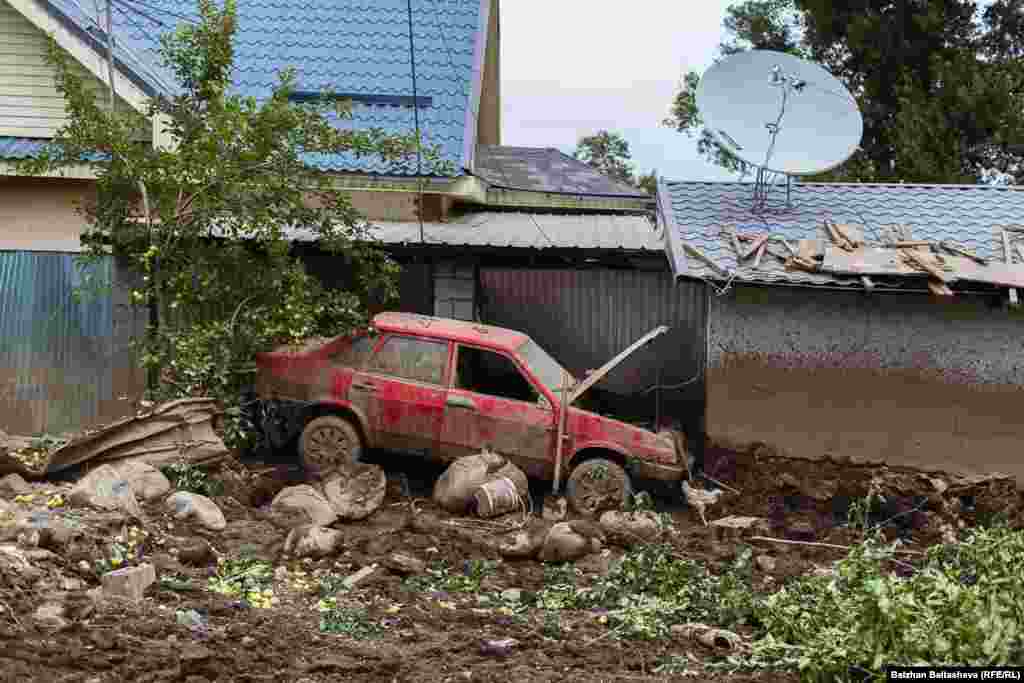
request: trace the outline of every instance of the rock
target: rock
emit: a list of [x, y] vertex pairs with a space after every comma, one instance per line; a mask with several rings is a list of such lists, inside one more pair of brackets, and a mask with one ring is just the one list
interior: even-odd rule
[[548, 534], [550, 526], [543, 523], [534, 523], [526, 528], [511, 534], [507, 534], [497, 539], [495, 545], [497, 550], [502, 556], [514, 559], [524, 559], [534, 557], [542, 546]]
[[791, 473], [785, 472], [778, 476], [778, 484], [780, 488], [790, 488], [799, 490], [801, 487], [800, 481]]
[[172, 511], [175, 518], [180, 520], [191, 519], [206, 528], [215, 531], [221, 531], [226, 528], [227, 523], [223, 513], [213, 501], [206, 497], [195, 493], [179, 491], [169, 495], [165, 502], [165, 506]]
[[649, 511], [624, 512], [616, 511], [608, 511], [603, 513], [599, 519], [600, 526], [610, 540], [629, 546], [639, 543], [656, 542], [662, 535], [664, 530], [656, 513]]
[[796, 521], [786, 525], [786, 535], [794, 540], [813, 541], [816, 537], [816, 530], [810, 522], [804, 521]]
[[179, 562], [190, 565], [197, 566], [204, 566], [210, 564], [214, 559], [214, 552], [209, 542], [202, 538], [198, 537], [184, 539], [178, 543], [175, 549], [177, 550], [176, 556]]
[[5, 578], [9, 582], [30, 584], [44, 575], [43, 571], [34, 566], [27, 555], [27, 551], [10, 544], [2, 544], [0, 548], [0, 586]]
[[103, 598], [117, 598], [135, 601], [141, 600], [146, 589], [155, 582], [156, 578], [154, 567], [150, 564], [142, 564], [137, 566], [120, 569], [106, 573], [101, 578]]
[[285, 540], [284, 553], [297, 558], [321, 558], [334, 553], [343, 540], [343, 532], [336, 530], [314, 525], [303, 525], [292, 529]]
[[340, 520], [361, 520], [373, 514], [381, 505], [385, 498], [387, 486], [387, 478], [383, 468], [373, 464], [355, 464], [329, 477], [324, 484], [324, 495]]
[[712, 521], [708, 524], [716, 541], [735, 541], [741, 538], [757, 535], [762, 535], [770, 533], [771, 526], [767, 519], [758, 517], [730, 516]]
[[523, 597], [523, 590], [516, 588], [510, 588], [505, 590], [501, 591], [500, 596], [503, 601], [515, 603], [521, 602]]
[[495, 453], [485, 451], [475, 455], [462, 457], [453, 462], [438, 479], [434, 486], [433, 495], [434, 502], [447, 511], [458, 514], [466, 512], [473, 500], [474, 493], [479, 486], [487, 482], [503, 468], [507, 462], [503, 457]]
[[563, 497], [547, 496], [544, 501], [542, 512], [543, 519], [555, 522], [563, 521], [567, 517], [568, 507], [567, 499]]
[[160, 498], [168, 494], [172, 489], [171, 483], [164, 474], [150, 464], [137, 460], [128, 460], [116, 466], [116, 470], [121, 477], [130, 483], [135, 494], [143, 500], [150, 501]]
[[514, 647], [518, 644], [518, 640], [511, 638], [497, 640], [486, 640], [481, 643], [481, 654], [485, 656], [493, 656], [504, 657], [509, 655]]
[[804, 486], [802, 492], [807, 496], [818, 502], [826, 502], [832, 500], [838, 492], [838, 480], [823, 480], [812, 485]]
[[575, 562], [576, 568], [585, 573], [600, 575], [606, 575], [610, 570], [614, 561], [610, 550], [604, 549], [599, 553], [591, 554]]
[[18, 473], [13, 473], [0, 478], [0, 496], [12, 498], [19, 495], [30, 493], [32, 489], [22, 477]]
[[275, 524], [283, 528], [292, 528], [297, 526], [306, 525], [328, 526], [337, 519], [337, 514], [325, 497], [310, 485], [298, 485], [283, 489], [273, 500], [270, 507], [271, 516]]
[[421, 574], [426, 571], [427, 566], [424, 561], [406, 554], [396, 552], [388, 556], [384, 561], [385, 566], [396, 573], [403, 575]]
[[561, 522], [553, 525], [546, 537], [537, 558], [544, 562], [559, 562], [576, 560], [594, 552], [599, 552], [601, 548], [601, 541], [597, 536], [588, 537], [574, 529], [569, 523]]
[[351, 590], [360, 583], [363, 582], [377, 571], [378, 566], [375, 562], [374, 564], [364, 567], [351, 575], [345, 578], [342, 583], [346, 590]]
[[670, 627], [670, 631], [674, 636], [699, 642], [706, 647], [723, 652], [727, 652], [737, 649], [742, 643], [741, 637], [734, 632], [716, 628], [700, 623], [687, 623], [685, 624], [677, 624]]
[[43, 628], [47, 630], [57, 631], [65, 629], [69, 626], [69, 621], [65, 618], [67, 611], [63, 604], [56, 602], [47, 602], [40, 606], [35, 612], [33, 616], [35, 621]]
[[118, 510], [135, 519], [143, 519], [142, 512], [130, 483], [125, 479], [111, 465], [101, 465], [90, 472], [75, 485], [68, 496], [68, 502], [76, 506], [97, 508], [107, 510]]
[[769, 573], [774, 571], [777, 563], [775, 559], [767, 555], [760, 555], [755, 558], [755, 564], [762, 572]]

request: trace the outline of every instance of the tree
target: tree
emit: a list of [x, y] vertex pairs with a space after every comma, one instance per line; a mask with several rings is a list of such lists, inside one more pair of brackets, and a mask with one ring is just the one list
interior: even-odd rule
[[[729, 40], [720, 47], [722, 56], [750, 48], [783, 50], [819, 62], [840, 79], [856, 97], [865, 122], [860, 149], [837, 170], [816, 176], [815, 180], [935, 182], [970, 182], [1006, 172], [1021, 178], [1021, 159], [1014, 147], [1024, 130], [1024, 21], [1017, 10], [1018, 0], [996, 0], [977, 18], [975, 3], [964, 0], [843, 0], [771, 0], [767, 2], [748, 1], [729, 9], [724, 25]], [[666, 123], [690, 135], [701, 135], [697, 147], [708, 159], [734, 170], [745, 171], [747, 166], [718, 146], [702, 126], [694, 97], [700, 75], [687, 73]]]
[[619, 134], [602, 130], [593, 135], [581, 138], [574, 153], [575, 158], [593, 167], [603, 174], [630, 185], [634, 184], [633, 171], [633, 166], [628, 142]]
[[658, 176], [657, 169], [653, 169], [649, 174], [638, 176], [636, 184], [638, 188], [652, 196], [656, 196], [657, 192]]
[[[342, 131], [331, 124], [327, 115], [332, 106], [341, 117], [349, 114], [344, 103], [295, 104], [288, 99], [293, 89], [292, 72], [283, 72], [270, 97], [262, 102], [230, 93], [236, 11], [234, 0], [225, 0], [221, 10], [209, 0], [199, 0], [200, 22], [182, 25], [161, 39], [161, 56], [181, 87], [175, 95], [155, 98], [145, 116], [113, 106], [113, 92], [104, 103], [53, 39], [47, 57], [55, 67], [57, 88], [65, 97], [68, 123], [57, 132], [44, 155], [22, 163], [23, 170], [37, 173], [57, 170], [70, 164], [89, 163], [97, 177], [97, 199], [83, 209], [89, 227], [82, 238], [90, 258], [102, 258], [111, 252], [135, 268], [142, 281], [131, 291], [132, 303], [150, 308], [150, 322], [145, 339], [138, 340], [141, 364], [160, 380], [149, 385], [150, 396], [159, 399], [205, 393], [235, 404], [242, 381], [238, 371], [251, 363], [257, 351], [319, 335], [335, 335], [365, 323], [370, 292], [393, 295], [396, 266], [370, 237], [365, 223], [329, 176], [306, 163], [307, 154], [379, 155], [398, 165], [408, 163], [420, 143], [409, 136], [391, 136], [379, 131]], [[351, 288], [328, 291], [307, 273], [291, 251], [287, 228], [304, 227], [352, 273]], [[138, 142], [157, 114], [176, 144], [169, 149]], [[432, 150], [424, 150], [430, 164], [437, 160]]]

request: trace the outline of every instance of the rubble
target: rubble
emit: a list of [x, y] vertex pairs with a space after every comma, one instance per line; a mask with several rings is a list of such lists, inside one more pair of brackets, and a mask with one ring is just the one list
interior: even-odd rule
[[738, 649], [743, 642], [741, 637], [734, 632], [718, 628], [714, 628], [702, 623], [673, 624], [670, 630], [673, 635], [684, 639], [693, 640], [710, 649], [725, 653]]
[[53, 631], [59, 631], [65, 629], [70, 625], [69, 621], [65, 618], [67, 611], [64, 605], [58, 602], [46, 602], [38, 608], [33, 615], [35, 620], [43, 629]]
[[302, 525], [292, 529], [285, 540], [284, 549], [284, 554], [298, 558], [320, 558], [334, 553], [343, 540], [343, 532], [336, 530], [314, 525]]
[[172, 489], [171, 483], [164, 474], [150, 464], [140, 460], [131, 460], [116, 464], [116, 470], [119, 475], [130, 483], [135, 494], [144, 501], [152, 501], [166, 496]]
[[141, 600], [147, 588], [157, 580], [153, 564], [142, 564], [137, 566], [120, 569], [106, 573], [101, 577], [102, 589], [103, 598], [118, 598], [133, 601]]
[[195, 493], [179, 491], [172, 494], [165, 500], [165, 506], [172, 511], [175, 518], [181, 520], [192, 519], [207, 529], [214, 531], [223, 531], [227, 525], [226, 519], [222, 511], [213, 501], [206, 497]]
[[602, 545], [602, 538], [600, 532], [572, 522], [559, 522], [552, 526], [544, 540], [537, 558], [544, 562], [562, 562], [575, 560], [583, 557], [591, 553], [600, 552]]
[[768, 520], [760, 517], [728, 516], [712, 521], [709, 525], [712, 530], [714, 538], [718, 541], [737, 541], [744, 537], [769, 533], [771, 528]]
[[215, 554], [209, 542], [203, 538], [197, 537], [184, 539], [174, 548], [176, 556], [179, 562], [195, 566], [205, 566], [215, 559]]
[[410, 575], [421, 574], [426, 571], [427, 565], [424, 561], [404, 553], [394, 552], [385, 559], [384, 564], [389, 570], [401, 575]]
[[310, 524], [322, 526], [328, 526], [338, 519], [338, 514], [324, 496], [310, 485], [303, 484], [286, 488], [280, 491], [270, 504], [270, 512], [275, 524], [282, 528], [290, 529], [301, 525]]
[[18, 473], [13, 473], [0, 478], [0, 497], [8, 497], [12, 498], [19, 495], [30, 493], [31, 489], [23, 478]]
[[642, 543], [656, 542], [663, 535], [664, 529], [656, 513], [644, 510], [631, 512], [611, 511], [604, 512], [599, 519], [599, 524], [607, 536], [608, 540], [627, 546]]
[[361, 569], [343, 580], [343, 585], [346, 590], [351, 590], [374, 574], [378, 570], [378, 565], [375, 563]]
[[453, 462], [438, 479], [434, 486], [433, 497], [434, 502], [447, 511], [457, 514], [466, 513], [474, 503], [477, 489], [488, 482], [506, 477], [514, 484], [519, 495], [525, 498], [528, 493], [528, 482], [526, 476], [520, 469], [500, 455], [489, 451], [485, 451], [478, 454], [460, 458]]
[[107, 510], [118, 510], [132, 518], [143, 519], [143, 514], [130, 483], [120, 475], [116, 469], [108, 465], [101, 465], [87, 474], [84, 478], [80, 479], [68, 495], [68, 501], [74, 506], [97, 508]]
[[387, 478], [382, 468], [372, 464], [354, 464], [330, 476], [324, 484], [324, 496], [340, 520], [346, 521], [363, 519], [374, 513], [383, 503], [387, 487]]

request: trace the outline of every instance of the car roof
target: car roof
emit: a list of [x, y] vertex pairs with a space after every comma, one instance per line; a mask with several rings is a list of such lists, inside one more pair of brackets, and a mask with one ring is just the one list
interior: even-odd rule
[[393, 312], [383, 312], [374, 317], [372, 323], [376, 329], [383, 332], [406, 333], [442, 339], [450, 339], [458, 342], [485, 345], [513, 352], [530, 339], [527, 335], [513, 330], [474, 322], [435, 317], [409, 313]]

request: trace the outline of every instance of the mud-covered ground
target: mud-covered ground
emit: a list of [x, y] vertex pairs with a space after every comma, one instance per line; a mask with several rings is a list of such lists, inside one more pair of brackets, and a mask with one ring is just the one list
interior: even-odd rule
[[[281, 488], [298, 481], [302, 473], [286, 462], [236, 462], [219, 474], [226, 488], [216, 500], [228, 519], [227, 530], [214, 533], [171, 518], [159, 502], [146, 507], [145, 532], [130, 562], [151, 561], [159, 577], [142, 602], [94, 601], [87, 592], [100, 584], [94, 565], [112, 538], [132, 524], [118, 513], [59, 508], [51, 511], [75, 523], [75, 539], [44, 539], [28, 551], [32, 572], [0, 571], [0, 681], [131, 681], [273, 681], [630, 681], [683, 680], [681, 675], [654, 672], [671, 657], [690, 654], [698, 680], [796, 680], [795, 674], [727, 674], [700, 669], [713, 655], [696, 643], [675, 639], [644, 641], [619, 639], [591, 612], [564, 612], [555, 634], [537, 609], [505, 610], [494, 608], [503, 591], [516, 588], [525, 596], [544, 587], [545, 567], [539, 561], [502, 559], [488, 542], [497, 527], [463, 520], [452, 524], [427, 499], [434, 471], [398, 462], [406, 476], [389, 466], [388, 499], [368, 521], [333, 525], [345, 534], [338, 554], [319, 560], [287, 560], [280, 556], [286, 532], [267, 514], [266, 505]], [[782, 460], [759, 448], [742, 454], [710, 447], [706, 474], [731, 488], [708, 512], [709, 520], [737, 514], [765, 517], [770, 524], [762, 531], [771, 537], [845, 545], [855, 540], [846, 522], [850, 503], [866, 494], [873, 479], [886, 500], [874, 515], [891, 537], [899, 536], [913, 549], [941, 541], [943, 524], [1019, 518], [1020, 497], [1007, 482], [967, 482], [931, 474], [862, 468], [826, 461]], [[714, 571], [726, 567], [746, 544], [775, 562], [758, 562], [754, 569], [754, 588], [767, 591], [843, 556], [842, 549], [772, 543], [716, 534], [681, 502], [661, 499], [658, 506], [672, 517], [676, 532], [669, 538], [675, 554], [707, 562]], [[402, 576], [384, 567], [396, 550], [429, 563], [442, 559], [455, 569], [474, 559], [494, 561], [477, 592], [441, 594], [411, 587]], [[207, 581], [217, 568], [216, 556], [238, 557], [246, 554], [272, 562], [277, 570], [272, 589], [277, 603], [260, 609], [207, 589]], [[362, 608], [375, 633], [321, 633], [317, 577], [345, 577], [374, 562], [383, 566], [338, 601]], [[607, 552], [577, 561], [583, 583], [603, 573], [624, 549], [610, 545]], [[38, 607], [51, 600], [65, 604], [64, 626], [56, 630], [35, 618]], [[215, 553], [193, 565], [180, 560], [181, 550], [200, 538], [208, 540]], [[67, 489], [68, 483], [32, 483], [41, 500]], [[518, 642], [505, 653], [488, 652], [485, 642], [511, 638]], [[178, 623], [191, 609], [200, 616], [199, 624]]]

